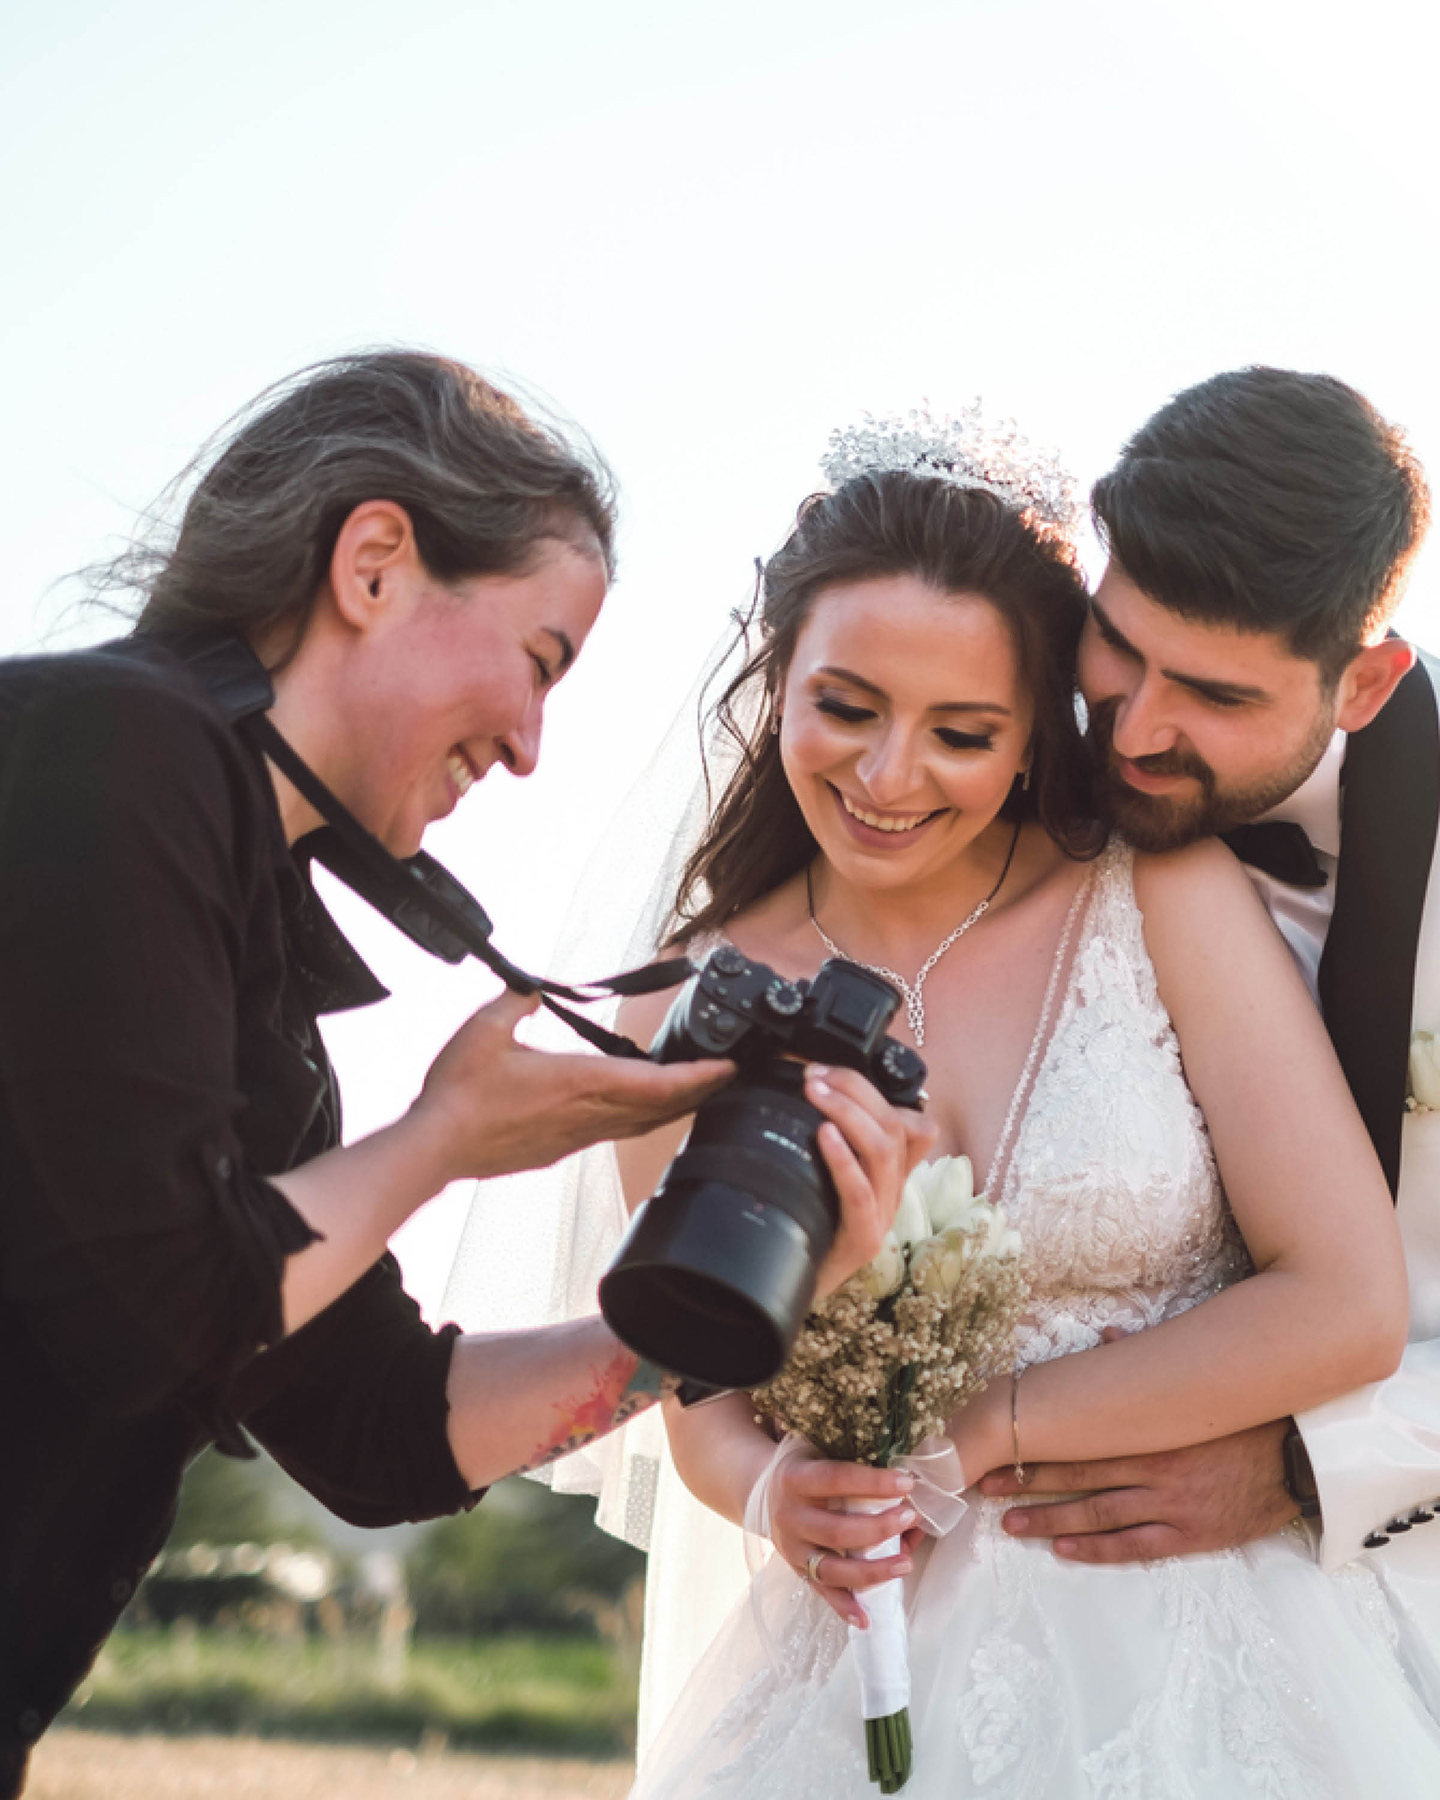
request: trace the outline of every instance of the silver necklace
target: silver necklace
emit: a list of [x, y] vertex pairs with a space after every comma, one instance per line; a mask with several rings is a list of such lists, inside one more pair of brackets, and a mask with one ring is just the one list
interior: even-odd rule
[[992, 889], [936, 948], [922, 966], [912, 984], [890, 967], [865, 962], [847, 955], [826, 933], [815, 915], [810, 867], [806, 871], [807, 906], [810, 921], [822, 942], [833, 956], [853, 963], [892, 982], [899, 990], [905, 1002], [907, 1020], [917, 1047], [923, 1048], [925, 1041], [924, 983], [939, 961], [979, 920], [990, 908], [1009, 872], [1018, 842], [1020, 826], [1018, 821], [1002, 870]]

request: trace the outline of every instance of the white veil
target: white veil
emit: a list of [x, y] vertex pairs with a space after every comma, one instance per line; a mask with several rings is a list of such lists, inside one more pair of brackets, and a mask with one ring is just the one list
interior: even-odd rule
[[[597, 1496], [596, 1521], [603, 1529], [651, 1553], [647, 1581], [638, 1737], [642, 1755], [709, 1641], [748, 1584], [742, 1532], [692, 1498], [673, 1470], [661, 1413], [655, 1409], [535, 1474], [559, 1491]], [[702, 756], [700, 714], [741, 668], [750, 640], [733, 628], [715, 649], [642, 775], [624, 800], [583, 875], [547, 972], [562, 980], [594, 979], [648, 961], [659, 948], [684, 864], [698, 842], [710, 810], [739, 762], [739, 749], [727, 732], [712, 733]], [[613, 1147], [602, 1144], [549, 1169], [478, 1184], [445, 1290], [443, 1315], [471, 1329], [517, 1328], [597, 1313], [597, 1286], [628, 1221]], [[528, 1040], [574, 1053], [585, 1048], [563, 1024], [543, 1012], [526, 1032]], [[742, 697], [735, 723], [747, 732], [758, 708], [760, 695]], [[608, 1024], [616, 1006], [585, 1010]]]

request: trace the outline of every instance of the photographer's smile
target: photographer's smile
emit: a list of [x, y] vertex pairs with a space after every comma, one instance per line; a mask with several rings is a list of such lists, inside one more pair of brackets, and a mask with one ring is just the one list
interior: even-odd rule
[[450, 751], [447, 761], [447, 770], [456, 793], [456, 800], [460, 799], [483, 777], [485, 770], [478, 768], [462, 745], [457, 745]]
[[[538, 761], [546, 702], [587, 639], [605, 597], [608, 575], [599, 543], [582, 530], [540, 539], [520, 572], [440, 579], [426, 567], [408, 514], [392, 502], [377, 499], [356, 507], [338, 537], [329, 586], [330, 605], [318, 612], [299, 654], [277, 673], [276, 722], [347, 807], [397, 856], [414, 854], [428, 825], [447, 816], [497, 762], [518, 778], [530, 774]], [[297, 796], [281, 791], [291, 838], [315, 823]]]

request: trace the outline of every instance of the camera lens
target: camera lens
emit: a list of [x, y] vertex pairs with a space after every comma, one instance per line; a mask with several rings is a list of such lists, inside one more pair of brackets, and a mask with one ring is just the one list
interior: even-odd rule
[[600, 1285], [601, 1312], [623, 1342], [663, 1368], [718, 1387], [754, 1387], [779, 1369], [812, 1302], [817, 1271], [833, 1240], [838, 1214], [837, 1196], [815, 1144], [823, 1116], [802, 1097], [803, 1066], [779, 1060], [708, 1101], [697, 1115], [690, 1139], [675, 1159], [655, 1196], [639, 1209], [616, 1259]]

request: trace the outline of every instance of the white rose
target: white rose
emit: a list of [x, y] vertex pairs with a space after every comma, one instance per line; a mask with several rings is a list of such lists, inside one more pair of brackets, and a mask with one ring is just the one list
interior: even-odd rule
[[930, 1235], [929, 1217], [921, 1177], [925, 1165], [921, 1165], [907, 1178], [892, 1229], [894, 1237], [907, 1249]]
[[963, 1222], [973, 1207], [975, 1198], [972, 1163], [967, 1155], [940, 1158], [930, 1165], [922, 1165], [915, 1172], [926, 1209], [931, 1234], [938, 1235]]
[[853, 1279], [871, 1299], [878, 1301], [886, 1298], [900, 1287], [906, 1273], [906, 1257], [893, 1230], [885, 1240], [876, 1256], [860, 1270]]
[[1440, 1111], [1440, 1046], [1437, 1042], [1437, 1033], [1417, 1031], [1412, 1038], [1409, 1055], [1409, 1085], [1417, 1110]]
[[998, 1206], [986, 1206], [987, 1215], [984, 1242], [979, 1254], [1001, 1260], [1019, 1256], [1021, 1248], [1021, 1238], [1019, 1232], [1008, 1227], [1005, 1212]]
[[911, 1280], [917, 1292], [943, 1299], [948, 1298], [960, 1284], [968, 1264], [975, 1252], [975, 1245], [971, 1236], [961, 1229], [952, 1229], [922, 1242], [913, 1253], [911, 1263]]

